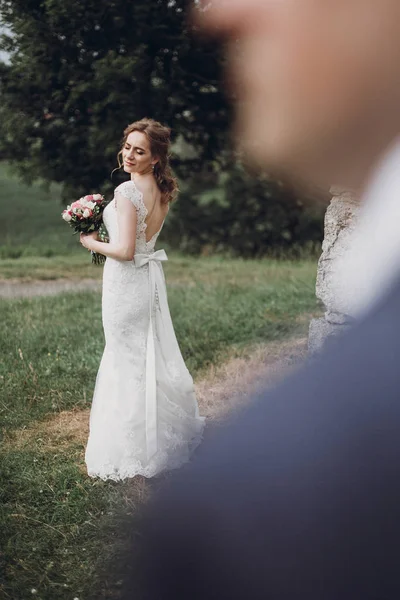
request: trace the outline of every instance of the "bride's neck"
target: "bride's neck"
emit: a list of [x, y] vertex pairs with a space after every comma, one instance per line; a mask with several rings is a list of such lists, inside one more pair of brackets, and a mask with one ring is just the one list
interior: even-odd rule
[[151, 168], [148, 170], [144, 171], [141, 173], [132, 173], [131, 175], [131, 179], [134, 180], [138, 180], [146, 178], [153, 175], [153, 171]]

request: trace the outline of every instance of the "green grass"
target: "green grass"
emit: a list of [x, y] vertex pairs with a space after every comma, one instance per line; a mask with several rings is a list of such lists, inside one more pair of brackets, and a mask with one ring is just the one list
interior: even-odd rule
[[3, 453], [1, 468], [1, 526], [2, 548], [3, 587], [0, 583], [0, 597], [18, 600], [33, 597], [32, 588], [38, 591], [36, 598], [53, 600], [61, 598], [70, 599], [78, 596], [81, 600], [86, 597], [95, 579], [96, 556], [102, 551], [102, 544], [106, 543], [105, 530], [107, 519], [120, 498], [115, 489], [102, 483], [94, 484], [78, 469], [78, 452], [71, 448], [68, 453], [51, 454], [43, 452], [35, 448]]
[[[101, 295], [87, 292], [66, 294], [53, 297], [1, 301], [1, 322], [0, 353], [3, 358], [0, 368], [1, 395], [3, 404], [0, 414], [5, 425], [20, 426], [49, 413], [88, 404], [104, 344], [101, 321]], [[194, 375], [212, 363], [220, 362], [235, 348], [239, 349], [255, 343], [280, 338], [294, 331], [298, 316], [315, 308], [314, 279], [311, 268], [283, 269], [274, 273], [269, 280], [248, 283], [250, 263], [242, 266], [243, 280], [224, 268], [210, 273], [210, 281], [196, 284], [178, 283], [169, 287], [169, 300], [177, 334], [187, 365]]]
[[[222, 257], [190, 257], [174, 252], [168, 252], [169, 261], [163, 266], [170, 283], [195, 284], [199, 282], [209, 283], [222, 277], [232, 283], [238, 280], [242, 284], [247, 281], [249, 285], [263, 281], [276, 281], [286, 275], [290, 277], [302, 272], [307, 276], [313, 276], [316, 268], [316, 260], [275, 260], [271, 259], [251, 260], [245, 260]], [[35, 256], [23, 256], [17, 259], [0, 259], [0, 279], [25, 281], [40, 280], [75, 279], [102, 279], [102, 267], [91, 264], [89, 254], [80, 247], [64, 255], [59, 255], [51, 257]], [[161, 237], [157, 247], [164, 247], [163, 241]]]
[[[130, 485], [90, 481], [80, 469], [83, 447], [72, 442], [67, 450], [49, 451], [36, 438], [33, 444], [19, 448], [13, 444], [13, 435], [36, 422], [45, 420], [63, 410], [89, 407], [103, 344], [99, 293], [72, 293], [53, 297], [1, 301], [0, 306], [1, 348], [0, 380], [1, 390], [0, 417], [7, 436], [1, 455], [0, 491], [1, 496], [0, 533], [5, 574], [0, 597], [21, 600], [28, 598], [32, 588], [39, 590], [35, 597], [41, 600], [112, 597], [110, 581], [104, 596], [100, 595], [99, 559], [112, 551], [121, 511], [127, 507], [124, 498]], [[204, 260], [180, 270], [169, 290], [169, 300], [178, 338], [188, 366], [197, 377], [209, 363], [216, 364], [233, 353], [242, 353], [253, 344], [283, 337], [299, 329], [298, 318], [315, 310], [314, 283], [314, 265], [264, 265], [265, 274], [258, 263], [223, 263]], [[200, 282], [195, 285], [188, 275], [194, 267], [199, 267]]]
[[[134, 515], [140, 499], [140, 482], [119, 484], [90, 480], [82, 468], [84, 443], [72, 436], [64, 445], [50, 444], [40, 433], [43, 427], [63, 410], [78, 411], [89, 407], [104, 342], [101, 321], [101, 294], [88, 292], [26, 299], [0, 300], [0, 430], [3, 436], [0, 451], [0, 598], [7, 600], [68, 600], [109, 599], [118, 597], [119, 577], [108, 561], [110, 556], [115, 563], [128, 537], [135, 534], [133, 520], [129, 528], [121, 526], [126, 514]], [[178, 339], [187, 365], [197, 379], [210, 364], [216, 365], [230, 356], [246, 353], [257, 343], [283, 338], [297, 331], [305, 333], [308, 315], [316, 311], [315, 290], [316, 264], [312, 261], [246, 261], [218, 258], [190, 258], [172, 253], [166, 267], [169, 301]], [[60, 217], [60, 205], [56, 190], [48, 194], [38, 187], [28, 188], [8, 179], [4, 165], [0, 166], [0, 208], [4, 217], [0, 224], [0, 279], [33, 280], [100, 278], [102, 269], [91, 265], [87, 252], [81, 249]], [[32, 430], [36, 432], [23, 443], [19, 441]]]
[[48, 189], [39, 183], [32, 186], [24, 185], [10, 175], [10, 171], [6, 163], [0, 163], [0, 208], [1, 212], [0, 227], [0, 259], [11, 258], [18, 258], [22, 256], [36, 256], [49, 257], [66, 253], [76, 248], [78, 242], [72, 231], [66, 223], [62, 221], [61, 212], [64, 207], [61, 201], [60, 187], [54, 184]]
[[84, 278], [95, 279], [101, 279], [102, 275], [102, 268], [91, 264], [90, 257], [87, 251], [75, 249], [69, 253], [62, 255], [57, 255], [52, 257], [34, 256], [22, 256], [17, 259], [8, 258], [0, 259], [0, 280], [16, 280], [28, 282], [34, 280], [80, 279]]

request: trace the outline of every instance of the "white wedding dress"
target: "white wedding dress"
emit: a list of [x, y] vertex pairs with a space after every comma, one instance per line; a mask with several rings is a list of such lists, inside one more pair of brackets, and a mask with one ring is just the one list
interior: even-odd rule
[[168, 259], [163, 250], [155, 252], [154, 248], [159, 232], [146, 242], [146, 222], [147, 212], [142, 195], [133, 181], [127, 181], [116, 188], [114, 198], [104, 211], [104, 220], [111, 242], [118, 238], [118, 227], [116, 201], [119, 195], [127, 197], [137, 209], [136, 247], [134, 260], [128, 262], [107, 258], [104, 267], [102, 305], [103, 324], [106, 344], [97, 376], [90, 417], [90, 431], [85, 457], [89, 476], [103, 479], [121, 480], [139, 475], [151, 478], [163, 471], [179, 467], [190, 458], [191, 453], [201, 440], [205, 419], [200, 417], [192, 380], [183, 360], [175, 335], [168, 306], [162, 262]]

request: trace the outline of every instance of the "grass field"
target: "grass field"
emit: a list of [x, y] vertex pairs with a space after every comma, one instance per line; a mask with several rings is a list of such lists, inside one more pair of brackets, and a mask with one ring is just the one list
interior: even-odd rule
[[[0, 453], [0, 599], [25, 600], [32, 597], [42, 600], [86, 600], [93, 598], [118, 598], [119, 576], [103, 577], [104, 570], [126, 540], [121, 523], [127, 514], [134, 515], [137, 505], [145, 497], [147, 487], [143, 481], [121, 484], [89, 480], [85, 474], [83, 462], [84, 439], [68, 428], [80, 414], [86, 416], [103, 347], [99, 293], [83, 292], [25, 299], [0, 300], [0, 413], [2, 440]], [[316, 312], [315, 293], [315, 264], [311, 261], [244, 261], [219, 258], [190, 258], [172, 254], [166, 268], [170, 307], [183, 354], [196, 381], [201, 380], [211, 367], [238, 355], [246, 356], [257, 345], [306, 332], [309, 315]], [[0, 208], [6, 219], [1, 225], [0, 278], [21, 280], [101, 277], [101, 269], [89, 264], [87, 253], [77, 246], [68, 227], [60, 220], [60, 206], [54, 194], [47, 195], [37, 187], [29, 189], [8, 178], [3, 167], [1, 171]], [[63, 437], [55, 436], [54, 423], [61, 414], [64, 420]]]
[[60, 188], [55, 185], [48, 189], [38, 184], [31, 187], [22, 184], [12, 177], [6, 164], [0, 162], [0, 205], [1, 209], [0, 230], [0, 258], [17, 258], [21, 256], [38, 256], [47, 257], [65, 253], [76, 248], [77, 241], [71, 234], [71, 229], [61, 220], [61, 213], [62, 209]]

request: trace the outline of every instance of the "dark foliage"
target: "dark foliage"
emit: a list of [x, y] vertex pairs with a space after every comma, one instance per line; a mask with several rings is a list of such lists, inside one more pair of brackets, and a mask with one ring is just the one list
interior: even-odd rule
[[10, 31], [2, 36], [1, 49], [9, 53], [10, 63], [0, 65], [0, 159], [7, 159], [27, 183], [36, 179], [62, 183], [64, 200], [70, 201], [90, 192], [107, 193], [125, 177], [120, 172], [110, 181], [110, 172], [116, 165], [116, 157], [124, 127], [130, 122], [148, 115], [172, 126], [174, 146], [173, 165], [182, 183], [182, 194], [168, 226], [168, 233], [175, 246], [197, 253], [205, 248], [226, 249], [248, 256], [260, 255], [273, 248], [282, 248], [322, 238], [322, 210], [309, 212], [292, 190], [264, 178], [249, 177], [236, 163], [230, 146], [231, 107], [224, 93], [222, 51], [215, 42], [200, 38], [188, 16], [192, 3], [187, 0], [71, 0], [0, 0], [0, 18]]

